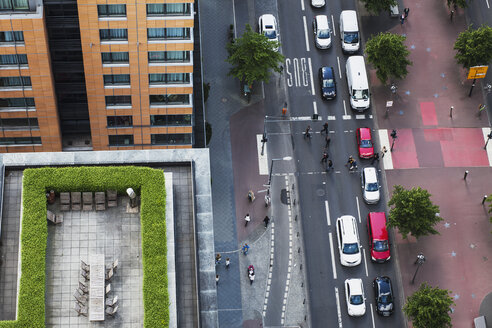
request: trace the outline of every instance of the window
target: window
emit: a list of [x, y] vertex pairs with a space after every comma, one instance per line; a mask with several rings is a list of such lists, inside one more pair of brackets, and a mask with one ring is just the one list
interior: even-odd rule
[[104, 4], [102, 5], [98, 5], [98, 13], [99, 17], [126, 17], [126, 5], [124, 4]]
[[128, 74], [114, 74], [112, 75], [103, 75], [104, 79], [104, 84], [105, 86], [116, 85], [130, 85], [130, 75]]
[[107, 119], [107, 124], [108, 128], [117, 127], [128, 127], [133, 126], [132, 116], [108, 116]]
[[27, 0], [1, 0], [0, 3], [0, 11], [29, 11], [29, 1]]
[[31, 81], [30, 77], [26, 77], [22, 76], [23, 77], [0, 77], [0, 87], [5, 88], [10, 87], [14, 87], [31, 86]]
[[176, 145], [191, 144], [191, 134], [151, 134], [151, 144], [156, 145]]
[[128, 33], [127, 29], [100, 29], [100, 40], [103, 41], [127, 41], [128, 39]]
[[0, 98], [0, 108], [14, 108], [18, 107], [22, 108], [31, 107], [35, 107], [35, 105], [34, 98]]
[[103, 64], [122, 64], [129, 63], [129, 53], [127, 52], [104, 52], [100, 54], [102, 55], [102, 60]]
[[191, 5], [188, 3], [178, 3], [174, 4], [147, 4], [147, 16], [177, 16], [190, 15], [191, 9]]
[[109, 145], [112, 146], [132, 146], [134, 143], [134, 139], [133, 135], [109, 135]]
[[0, 44], [11, 43], [22, 42], [23, 44], [24, 40], [23, 31], [3, 31], [5, 32], [0, 32]]
[[161, 95], [149, 95], [150, 103], [150, 105], [186, 105], [190, 104], [190, 98], [188, 94], [165, 94]]
[[182, 84], [189, 83], [190, 81], [190, 74], [188, 73], [164, 73], [162, 74], [158, 73], [158, 74], [152, 73], [153, 74], [149, 74], [149, 84], [153, 85], [164, 84]]
[[148, 28], [147, 30], [148, 40], [190, 40], [190, 28]]
[[106, 106], [130, 106], [132, 105], [131, 100], [131, 96], [128, 96], [125, 95], [121, 96], [105, 96]]
[[150, 118], [151, 122], [151, 126], [185, 126], [183, 125], [190, 126], [191, 124], [191, 114], [186, 114], [182, 115], [151, 115]]
[[33, 129], [39, 129], [38, 120], [37, 118], [8, 118], [10, 119], [3, 118], [5, 119], [0, 119], [0, 126], [2, 130], [25, 130], [30, 128]]
[[28, 145], [41, 144], [41, 138], [39, 137], [11, 137], [9, 138], [0, 138], [0, 145]]
[[148, 54], [149, 63], [173, 62], [190, 62], [190, 52], [188, 51], [149, 51]]

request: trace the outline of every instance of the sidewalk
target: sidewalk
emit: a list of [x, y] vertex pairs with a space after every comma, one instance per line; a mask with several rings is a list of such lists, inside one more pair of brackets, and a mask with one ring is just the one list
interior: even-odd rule
[[[482, 90], [476, 86], [472, 97], [468, 97], [471, 81], [466, 80], [466, 72], [455, 62], [453, 46], [459, 32], [466, 29], [464, 10], [459, 9], [451, 22], [445, 1], [438, 2], [418, 0], [414, 2], [404, 0], [404, 7], [410, 7], [410, 14], [402, 27], [396, 19], [389, 32], [407, 35], [406, 43], [411, 53], [410, 58], [414, 65], [408, 67], [409, 73], [403, 81], [395, 81], [398, 87], [398, 97], [392, 99], [389, 86], [383, 86], [376, 77], [375, 70], [369, 71], [377, 120], [380, 129], [397, 130], [398, 136], [391, 156], [394, 170], [385, 170], [390, 196], [394, 185], [399, 184], [407, 188], [419, 186], [428, 190], [432, 195], [432, 201], [440, 207], [444, 221], [436, 226], [441, 235], [421, 237], [418, 241], [410, 237], [406, 241], [395, 231], [404, 295], [408, 298], [425, 280], [433, 286], [451, 290], [456, 305], [453, 309], [452, 320], [453, 327], [471, 327], [474, 317], [478, 317], [481, 301], [492, 289], [492, 264], [488, 259], [492, 246], [490, 235], [491, 227], [485, 207], [480, 204], [483, 196], [489, 193], [492, 176], [489, 159], [484, 149], [483, 128], [488, 126], [488, 120], [484, 112], [481, 117], [477, 116], [478, 106], [483, 100]], [[379, 32], [378, 27], [390, 26], [389, 18], [382, 18], [386, 23], [373, 24], [375, 17], [362, 17], [363, 29], [366, 36]], [[418, 273], [414, 285], [409, 284], [417, 268], [413, 264], [418, 252], [423, 252], [427, 260]], [[386, 105], [387, 100], [395, 100], [386, 118]], [[465, 182], [463, 178], [465, 169], [470, 172]], [[455, 106], [450, 117], [450, 106]]]

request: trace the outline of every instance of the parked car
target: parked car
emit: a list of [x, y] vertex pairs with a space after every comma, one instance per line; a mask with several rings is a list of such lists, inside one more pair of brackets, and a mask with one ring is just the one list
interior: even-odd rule
[[380, 193], [379, 188], [380, 190], [378, 179], [377, 172], [375, 167], [365, 167], [362, 171], [361, 176], [361, 180], [363, 197], [364, 201], [368, 204], [375, 204], [379, 202], [380, 198]]
[[362, 316], [365, 314], [366, 310], [364, 291], [362, 279], [345, 279], [345, 292], [348, 314], [351, 316]]
[[311, 0], [311, 6], [315, 7], [316, 8], [321, 8], [321, 7], [325, 6], [325, 0]]
[[313, 30], [315, 38], [315, 44], [317, 48], [322, 49], [326, 49], [330, 48], [332, 43], [331, 32], [327, 15], [316, 15], [313, 24]]
[[334, 71], [332, 67], [321, 67], [319, 70], [319, 80], [321, 92], [322, 97], [325, 99], [334, 99], [336, 96], [336, 90], [337, 92]]
[[358, 266], [361, 262], [361, 253], [360, 248], [361, 248], [357, 225], [356, 219], [352, 216], [348, 215], [345, 215], [338, 218], [336, 224], [338, 245], [340, 257], [340, 261], [343, 266]]
[[359, 157], [364, 159], [373, 158], [374, 154], [374, 147], [373, 145], [371, 132], [370, 128], [358, 128], [356, 131], [356, 136], [358, 147]]
[[385, 276], [376, 277], [373, 282], [373, 286], [375, 297], [376, 309], [377, 313], [383, 316], [390, 316], [393, 312], [394, 308], [393, 293], [391, 281], [389, 277]]
[[387, 261], [391, 258], [390, 253], [389, 237], [388, 232], [386, 225], [386, 217], [384, 212], [370, 212], [367, 217], [367, 228], [369, 240], [369, 245], [371, 260], [375, 262], [382, 263]]
[[261, 16], [260, 16], [258, 21], [259, 29], [260, 34], [264, 34], [270, 41], [279, 41], [278, 28], [277, 22], [275, 17], [273, 15], [269, 14], [265, 14]]

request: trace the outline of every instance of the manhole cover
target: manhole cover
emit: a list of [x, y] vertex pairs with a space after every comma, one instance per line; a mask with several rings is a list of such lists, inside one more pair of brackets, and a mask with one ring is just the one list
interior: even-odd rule
[[318, 189], [316, 193], [319, 197], [320, 195], [320, 197], [325, 195], [325, 190], [323, 189]]

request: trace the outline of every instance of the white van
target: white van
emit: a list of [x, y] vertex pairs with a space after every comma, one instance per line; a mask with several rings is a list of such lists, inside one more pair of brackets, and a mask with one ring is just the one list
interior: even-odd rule
[[358, 111], [363, 111], [370, 107], [370, 98], [368, 81], [365, 64], [363, 56], [351, 56], [347, 59], [346, 66], [346, 75], [348, 86], [350, 98], [350, 103], [352, 108]]
[[343, 52], [348, 53], [354, 53], [358, 51], [360, 46], [360, 34], [359, 32], [356, 11], [352, 10], [346, 10], [341, 12], [340, 19], [340, 31], [341, 43]]

